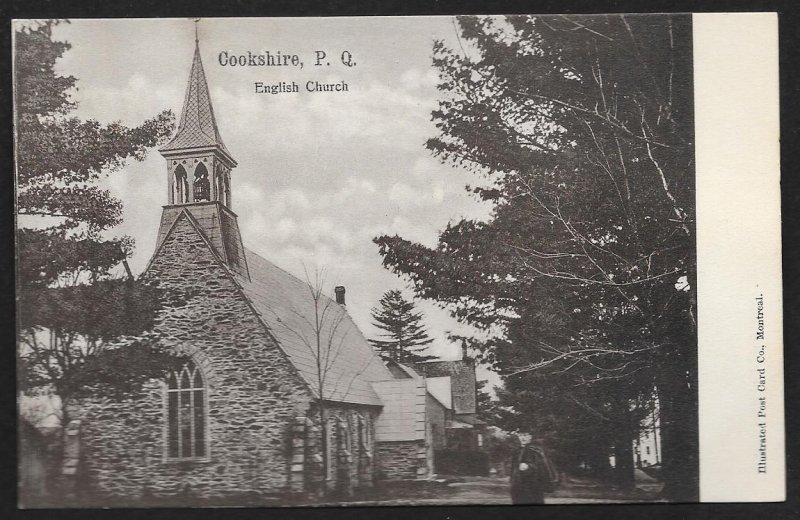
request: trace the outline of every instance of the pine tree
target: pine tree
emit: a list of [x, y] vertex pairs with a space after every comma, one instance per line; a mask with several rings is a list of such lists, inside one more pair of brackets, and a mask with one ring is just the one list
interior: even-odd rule
[[433, 340], [421, 322], [423, 318], [421, 313], [415, 310], [414, 303], [405, 299], [399, 290], [392, 290], [385, 293], [379, 302], [380, 308], [372, 308], [372, 316], [375, 321], [374, 325], [386, 333], [380, 335], [383, 339], [373, 339], [369, 342], [375, 347], [381, 357], [403, 363], [416, 363], [436, 358], [424, 353], [426, 348]]
[[107, 233], [122, 221], [122, 202], [101, 186], [100, 179], [123, 168], [128, 159], [142, 160], [149, 149], [171, 134], [174, 115], [166, 110], [133, 129], [116, 122], [104, 126], [94, 120], [80, 120], [72, 114], [76, 104], [70, 100], [78, 79], [57, 74], [56, 64], [71, 44], [53, 40], [52, 30], [59, 22], [45, 21], [15, 28], [15, 101], [16, 163], [18, 320], [17, 381], [20, 392], [46, 392], [59, 396], [62, 422], [66, 425], [68, 403], [82, 393], [99, 388], [104, 396], [127, 397], [150, 377], [160, 377], [171, 357], [147, 335], [160, 304], [160, 291], [128, 276], [121, 279], [114, 273], [132, 252], [133, 240], [129, 237], [110, 237]]

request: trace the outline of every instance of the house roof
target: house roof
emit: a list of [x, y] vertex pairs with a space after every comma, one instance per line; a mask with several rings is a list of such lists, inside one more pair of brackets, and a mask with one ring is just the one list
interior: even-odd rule
[[425, 377], [427, 391], [442, 404], [446, 409], [453, 409], [452, 396], [452, 383], [451, 376]]
[[476, 384], [475, 367], [473, 362], [464, 360], [456, 360], [454, 361], [429, 361], [415, 364], [414, 368], [427, 378], [450, 377], [452, 397], [452, 408], [455, 414], [467, 414], [476, 413]]
[[418, 379], [421, 377], [419, 373], [415, 371], [412, 367], [400, 363], [392, 359], [384, 360], [383, 361], [386, 367], [393, 376], [394, 378], [401, 379], [407, 379], [411, 378]]
[[[314, 395], [327, 400], [372, 405], [384, 404], [369, 382], [394, 379], [392, 375], [375, 353], [344, 307], [323, 294], [317, 306], [320, 317], [321, 340], [318, 353], [316, 338], [315, 305], [308, 284], [249, 250], [245, 249], [250, 275], [250, 280], [240, 275], [235, 276], [245, 295], [286, 354], [308, 384]], [[318, 377], [318, 360], [324, 376]]]
[[161, 152], [176, 151], [199, 148], [215, 148], [235, 164], [234, 160], [223, 142], [216, 122], [198, 45], [196, 44], [181, 116], [177, 132], [170, 142], [160, 148]]
[[438, 397], [432, 393], [431, 394], [430, 389], [427, 389], [427, 395], [431, 397], [435, 402], [445, 410], [451, 410], [451, 407], [446, 405], [443, 401], [443, 400]]

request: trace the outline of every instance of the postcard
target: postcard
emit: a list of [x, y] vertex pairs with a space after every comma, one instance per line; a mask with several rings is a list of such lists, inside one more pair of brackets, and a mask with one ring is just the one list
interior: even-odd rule
[[13, 31], [17, 301], [18, 503], [21, 508], [524, 504], [770, 501], [785, 500], [777, 13], [382, 17], [14, 20]]

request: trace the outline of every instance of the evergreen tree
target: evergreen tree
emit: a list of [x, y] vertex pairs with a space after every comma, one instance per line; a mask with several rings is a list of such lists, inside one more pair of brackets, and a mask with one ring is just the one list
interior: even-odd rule
[[421, 323], [423, 317], [421, 313], [415, 310], [414, 303], [406, 300], [398, 289], [385, 292], [379, 302], [380, 308], [372, 308], [372, 316], [374, 320], [374, 325], [385, 332], [381, 335], [381, 339], [371, 339], [370, 341], [383, 359], [390, 359], [402, 363], [415, 363], [435, 359], [435, 356], [425, 354], [426, 347], [434, 340], [429, 337], [425, 328]]
[[[17, 356], [19, 390], [52, 392], [60, 398], [62, 422], [66, 423], [68, 401], [84, 392], [102, 387], [105, 396], [127, 396], [151, 376], [160, 377], [169, 365], [169, 358], [153, 338], [145, 339], [161, 300], [159, 290], [134, 280], [125, 262], [134, 247], [131, 237], [109, 237], [108, 231], [122, 221], [122, 203], [97, 184], [103, 177], [122, 168], [128, 158], [143, 159], [147, 150], [171, 133], [174, 118], [168, 110], [132, 129], [115, 122], [104, 126], [93, 120], [83, 121], [71, 115], [76, 105], [71, 98], [77, 79], [56, 74], [55, 65], [71, 44], [52, 40], [52, 30], [59, 22], [50, 21], [14, 28], [16, 157], [18, 325], [19, 342]], [[124, 280], [114, 274], [122, 262], [128, 275]]]

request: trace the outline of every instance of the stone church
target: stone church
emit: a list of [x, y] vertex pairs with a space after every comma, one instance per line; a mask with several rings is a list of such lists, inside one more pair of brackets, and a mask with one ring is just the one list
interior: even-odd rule
[[346, 312], [344, 287], [337, 287], [334, 299], [310, 289], [309, 285], [244, 247], [232, 199], [233, 170], [238, 164], [222, 140], [215, 118], [197, 42], [178, 129], [171, 141], [159, 150], [166, 161], [168, 204], [163, 207], [156, 248], [142, 276], [186, 296], [178, 301], [166, 302], [156, 321], [155, 333], [180, 359], [165, 381], [149, 381], [142, 393], [121, 403], [102, 399], [81, 402], [72, 413], [80, 432], [80, 460], [78, 472], [93, 497], [183, 496], [207, 499], [337, 491], [347, 494], [380, 478], [426, 478], [432, 471], [434, 424], [424, 377], [398, 379], [382, 362]]

